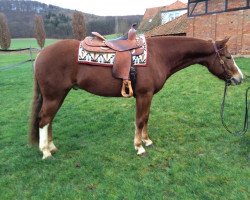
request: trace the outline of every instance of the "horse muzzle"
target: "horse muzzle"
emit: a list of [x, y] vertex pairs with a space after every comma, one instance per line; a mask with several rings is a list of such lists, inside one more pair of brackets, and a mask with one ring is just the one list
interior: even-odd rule
[[228, 80], [227, 81], [228, 84], [231, 85], [240, 85], [243, 81], [243, 77], [241, 76], [234, 76], [232, 77]]

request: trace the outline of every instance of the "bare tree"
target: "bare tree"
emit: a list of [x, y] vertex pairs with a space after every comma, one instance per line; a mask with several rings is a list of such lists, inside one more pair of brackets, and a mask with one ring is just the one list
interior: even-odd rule
[[128, 31], [130, 27], [127, 20], [126, 19], [122, 19], [120, 22], [119, 27], [119, 33], [125, 34], [127, 31], [128, 33]]
[[83, 13], [79, 11], [75, 11], [73, 14], [72, 23], [73, 34], [75, 39], [79, 40], [83, 40], [86, 36], [86, 30], [84, 14]]
[[7, 19], [3, 13], [0, 13], [0, 44], [1, 48], [6, 50], [7, 49], [10, 47], [11, 41], [11, 37], [7, 21]]
[[35, 37], [39, 46], [41, 47], [39, 48], [43, 48], [44, 47], [46, 35], [44, 27], [44, 22], [42, 17], [38, 15], [36, 15], [35, 18], [34, 22], [35, 24], [34, 33], [35, 31]]

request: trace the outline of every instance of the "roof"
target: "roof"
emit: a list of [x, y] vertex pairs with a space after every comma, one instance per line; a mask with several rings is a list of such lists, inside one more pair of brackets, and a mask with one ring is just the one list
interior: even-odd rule
[[166, 5], [162, 11], [169, 11], [174, 10], [187, 9], [187, 4], [182, 2], [178, 0], [176, 2], [167, 6]]
[[151, 19], [157, 15], [163, 8], [164, 10], [164, 6], [159, 7], [147, 8], [143, 17], [143, 20], [147, 20]]
[[168, 11], [175, 10], [187, 9], [187, 4], [184, 3], [178, 0], [172, 4], [165, 6], [149, 8], [147, 8], [143, 17], [138, 28], [141, 32], [144, 32], [152, 29], [155, 27], [159, 26], [161, 23], [161, 14], [162, 10], [164, 12]]
[[151, 19], [156, 16], [159, 12], [164, 11], [178, 10], [183, 9], [187, 9], [187, 4], [184, 3], [178, 0], [177, 1], [169, 5], [165, 6], [149, 8], [147, 8], [144, 14], [143, 19], [143, 20], [147, 20]]
[[160, 36], [171, 35], [175, 35], [186, 34], [187, 30], [188, 21], [187, 14], [184, 14], [169, 22], [162, 25], [158, 26], [151, 30], [145, 33], [145, 36], [148, 37]]

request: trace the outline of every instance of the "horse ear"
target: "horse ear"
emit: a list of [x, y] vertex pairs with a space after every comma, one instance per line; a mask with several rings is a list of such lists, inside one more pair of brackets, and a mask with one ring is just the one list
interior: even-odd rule
[[225, 47], [226, 43], [229, 41], [230, 37], [224, 37], [226, 38], [222, 40], [217, 42], [217, 46], [219, 50], [220, 49], [224, 47]]

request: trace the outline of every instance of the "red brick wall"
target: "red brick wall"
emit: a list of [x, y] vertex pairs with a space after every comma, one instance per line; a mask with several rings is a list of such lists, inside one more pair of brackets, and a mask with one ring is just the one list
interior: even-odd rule
[[232, 9], [240, 7], [245, 7], [246, 5], [246, 0], [228, 0], [228, 9]]
[[225, 10], [225, 0], [211, 0], [213, 1], [208, 1], [208, 12], [212, 12], [217, 11], [217, 12]]
[[[206, 10], [206, 4], [207, 2], [207, 11], [208, 13], [215, 12], [221, 12], [225, 11], [226, 7], [226, 0], [210, 0], [206, 2], [202, 1], [197, 3], [192, 2], [188, 4], [190, 12], [192, 9], [194, 15], [204, 14]], [[246, 7], [247, 5], [247, 0], [228, 0], [227, 9], [233, 9], [237, 8]]]
[[[232, 54], [246, 54], [250, 55], [250, 9], [245, 9], [247, 10], [242, 10], [213, 14], [198, 16], [189, 18], [188, 30], [187, 31], [187, 36], [196, 37], [206, 39], [218, 40], [223, 39], [227, 36], [230, 36], [230, 40], [228, 44], [230, 50]], [[232, 3], [236, 0], [229, 0], [229, 4], [233, 9], [236, 5]], [[212, 2], [217, 1], [218, 5], [225, 0], [215, 0]], [[243, 0], [237, 0], [239, 6], [243, 1]], [[214, 9], [220, 8], [214, 5]], [[212, 9], [212, 5], [210, 5], [209, 9]], [[244, 0], [245, 4], [242, 4], [245, 7], [246, 1]]]

